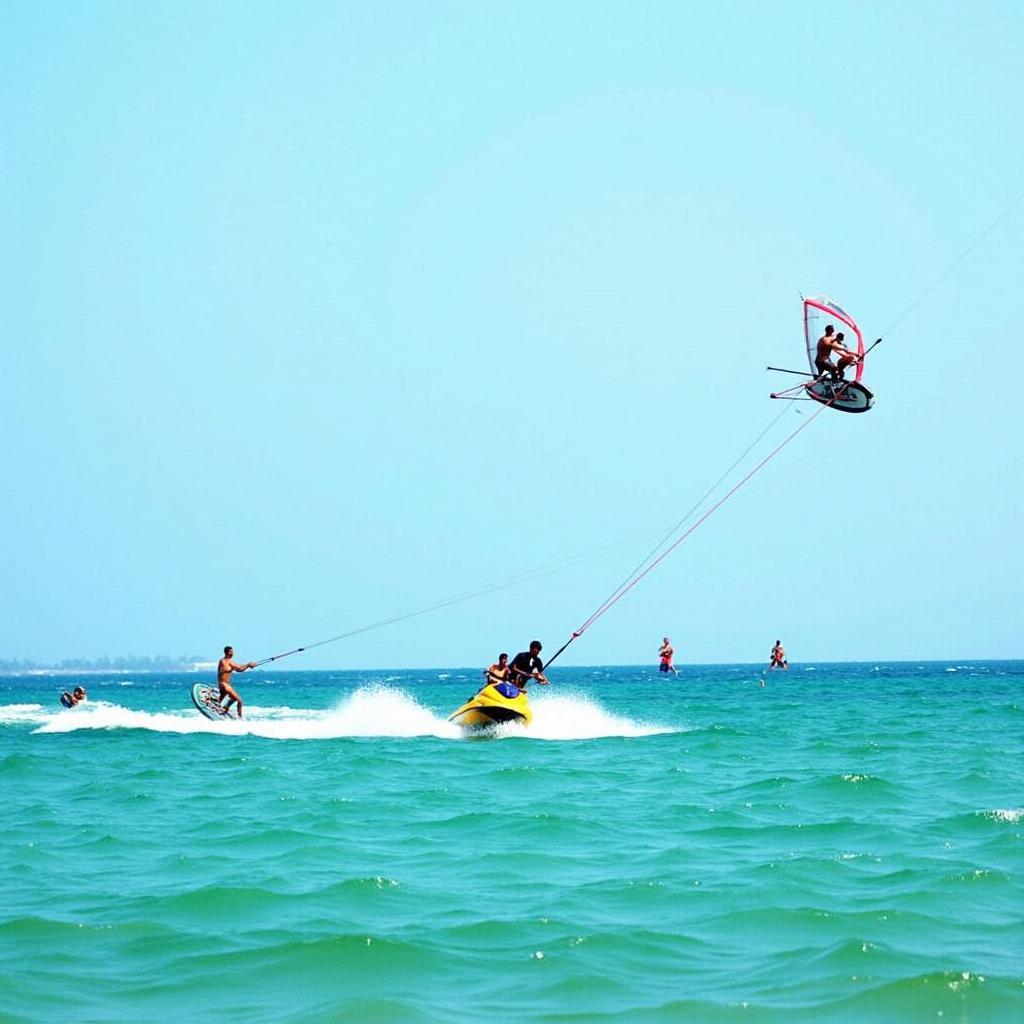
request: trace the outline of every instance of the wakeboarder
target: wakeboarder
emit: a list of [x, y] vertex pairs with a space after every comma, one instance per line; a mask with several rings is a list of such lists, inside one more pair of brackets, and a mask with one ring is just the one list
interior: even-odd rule
[[218, 703], [222, 703], [227, 696], [227, 702], [222, 704], [226, 713], [233, 703], [237, 704], [238, 719], [242, 719], [243, 707], [243, 701], [231, 684], [232, 673], [236, 672], [240, 673], [257, 666], [255, 661], [240, 665], [233, 662], [234, 651], [232, 645], [224, 646], [224, 656], [219, 660], [217, 669], [219, 690]]

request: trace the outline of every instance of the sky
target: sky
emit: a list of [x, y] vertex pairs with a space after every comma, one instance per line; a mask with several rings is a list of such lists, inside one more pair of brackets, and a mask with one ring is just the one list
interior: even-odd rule
[[482, 665], [539, 637], [550, 655], [780, 413], [726, 487], [818, 408], [768, 399], [785, 381], [765, 365], [803, 367], [800, 295], [830, 294], [857, 318], [867, 338], [884, 337], [864, 369], [877, 406], [861, 417], [826, 410], [565, 653], [565, 665], [651, 662], [663, 635], [673, 637], [679, 662], [760, 662], [778, 637], [799, 660], [1024, 658], [1019, 381], [1024, 368], [1015, 316], [1024, 278], [1024, 114], [1024, 11], [1019, 3], [623, 3], [7, 2], [0, 37], [0, 257], [3, 493], [0, 497], [0, 657], [40, 661], [135, 654], [217, 653], [229, 642], [246, 661], [305, 645], [542, 568], [552, 572], [289, 659], [292, 669]]

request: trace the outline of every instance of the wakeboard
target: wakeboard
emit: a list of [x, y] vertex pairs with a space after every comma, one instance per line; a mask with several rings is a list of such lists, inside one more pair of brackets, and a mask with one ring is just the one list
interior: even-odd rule
[[237, 711], [225, 709], [218, 701], [219, 689], [197, 682], [191, 689], [191, 698], [199, 712], [209, 719], [215, 721], [226, 719], [237, 719]]
[[867, 388], [855, 381], [832, 382], [818, 378], [804, 386], [810, 398], [839, 411], [854, 413], [862, 413], [871, 409], [874, 403], [874, 396]]

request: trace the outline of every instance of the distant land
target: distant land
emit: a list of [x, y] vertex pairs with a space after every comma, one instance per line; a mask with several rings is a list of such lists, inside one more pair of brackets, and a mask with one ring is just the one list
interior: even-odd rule
[[20, 659], [0, 659], [0, 674], [69, 673], [141, 672], [170, 672], [197, 671], [215, 668], [216, 663], [201, 655], [163, 656], [142, 656], [127, 655], [94, 659], [66, 659], [50, 664], [46, 664]]

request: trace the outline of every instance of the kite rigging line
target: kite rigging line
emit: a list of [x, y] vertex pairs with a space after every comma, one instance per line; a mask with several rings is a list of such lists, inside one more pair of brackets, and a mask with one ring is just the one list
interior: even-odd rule
[[671, 544], [648, 562], [642, 570], [633, 574], [631, 579], [611, 594], [548, 660], [545, 667], [550, 666], [555, 659], [563, 653], [568, 646], [609, 610], [720, 508], [800, 433], [810, 425], [836, 398], [822, 405], [793, 431], [706, 511], [684, 532]]
[[731, 474], [736, 468], [777, 423], [788, 410], [783, 408], [732, 463], [694, 504], [643, 557], [633, 569], [611, 593], [599, 607], [598, 612], [585, 622], [581, 630], [587, 628], [603, 610], [607, 604], [617, 596], [643, 568], [647, 563], [691, 517]]
[[[496, 581], [375, 622], [259, 660], [255, 664], [261, 666], [287, 657], [423, 615], [557, 573], [617, 547], [624, 542], [617, 541]], [[757, 436], [727, 469], [690, 509], [644, 557], [629, 576], [622, 582], [624, 586], [718, 488], [729, 475], [778, 422], [789, 409], [785, 407]]]
[[259, 666], [380, 628], [448, 607], [553, 574], [614, 548], [621, 542], [616, 542], [577, 554], [502, 579], [437, 601], [407, 612], [383, 619], [328, 638], [304, 645], [257, 661], [254, 666]]
[[967, 248], [948, 265], [921, 293], [881, 336], [885, 337], [890, 334], [919, 304], [953, 272], [1012, 211], [1024, 198], [1024, 192], [1020, 192], [1002, 211], [970, 244]]

